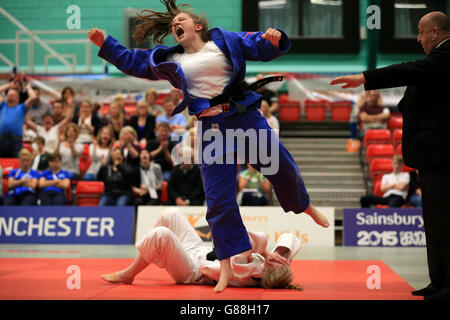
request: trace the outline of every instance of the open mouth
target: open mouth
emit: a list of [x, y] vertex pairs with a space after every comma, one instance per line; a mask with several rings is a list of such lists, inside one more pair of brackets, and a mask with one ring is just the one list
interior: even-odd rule
[[175, 32], [178, 38], [180, 38], [184, 33], [184, 31], [182, 27], [181, 26], [177, 26], [175, 29]]

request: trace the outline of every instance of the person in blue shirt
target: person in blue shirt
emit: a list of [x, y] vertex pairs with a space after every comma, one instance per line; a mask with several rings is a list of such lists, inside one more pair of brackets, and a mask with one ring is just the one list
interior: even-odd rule
[[49, 160], [49, 167], [51, 168], [42, 172], [39, 181], [39, 187], [41, 190], [40, 194], [41, 206], [65, 206], [68, 204], [67, 193], [69, 189], [71, 176], [69, 172], [60, 169], [61, 161], [61, 155], [58, 153], [52, 153]]
[[[162, 0], [168, 11], [143, 10], [138, 16], [143, 22], [137, 25], [133, 36], [138, 42], [150, 37], [158, 44], [171, 33], [178, 45], [171, 47], [160, 45], [151, 50], [129, 49], [118, 43], [112, 36], [105, 38], [98, 28], [91, 29], [88, 36], [93, 43], [100, 47], [98, 55], [114, 65], [124, 73], [149, 80], [167, 80], [174, 87], [183, 91], [183, 100], [172, 110], [172, 115], [180, 113], [187, 108], [190, 115], [200, 120], [201, 128], [197, 132], [202, 138], [205, 133], [213, 132], [226, 136], [230, 130], [254, 130], [260, 138], [261, 144], [257, 141], [251, 146], [257, 148], [268, 142], [276, 160], [263, 163], [262, 159], [249, 160], [251, 153], [247, 147], [244, 161], [252, 164], [255, 169], [262, 172], [270, 181], [281, 205], [286, 212], [292, 211], [297, 214], [305, 212], [313, 218], [315, 222], [326, 228], [329, 224], [327, 218], [312, 206], [301, 175], [295, 161], [270, 127], [259, 111], [262, 96], [242, 86], [246, 72], [246, 60], [261, 61], [270, 61], [286, 53], [291, 46], [286, 34], [280, 30], [270, 28], [263, 32], [230, 32], [220, 28], [209, 29], [205, 18], [189, 11], [180, 9], [174, 0]], [[212, 157], [216, 157], [213, 162], [202, 161], [200, 167], [206, 199], [207, 209], [206, 219], [211, 229], [213, 241], [221, 267], [221, 275], [213, 292], [222, 292], [234, 276], [229, 257], [251, 249], [251, 243], [241, 217], [236, 199], [237, 184], [236, 177], [238, 148], [243, 147], [234, 142], [222, 146]], [[201, 151], [214, 143], [215, 139], [201, 139]], [[233, 157], [234, 163], [219, 161], [225, 158]], [[276, 172], [268, 173], [272, 165], [278, 166]]]
[[[28, 98], [24, 103], [20, 103], [20, 99], [19, 92], [13, 87], [13, 83], [10, 82], [0, 87], [0, 158], [17, 158], [20, 151], [23, 145], [22, 139], [23, 133], [23, 128], [27, 111], [33, 106], [37, 98], [35, 91], [28, 85], [27, 89], [28, 91]], [[7, 90], [6, 99], [3, 98], [1, 94]]]
[[32, 155], [30, 151], [26, 149], [22, 149], [19, 153], [19, 158], [20, 168], [11, 170], [8, 179], [8, 191], [3, 205], [12, 206], [20, 205], [25, 206], [31, 206], [36, 205], [36, 192], [39, 176], [39, 171], [31, 169], [32, 163]]
[[175, 105], [172, 99], [169, 97], [163, 101], [163, 107], [166, 113], [166, 114], [156, 117], [156, 123], [166, 122], [170, 124], [172, 132], [171, 133], [171, 140], [177, 142], [181, 142], [180, 139], [186, 131], [187, 127], [187, 120], [185, 116], [181, 113], [176, 114], [172, 115], [173, 110], [175, 109]]

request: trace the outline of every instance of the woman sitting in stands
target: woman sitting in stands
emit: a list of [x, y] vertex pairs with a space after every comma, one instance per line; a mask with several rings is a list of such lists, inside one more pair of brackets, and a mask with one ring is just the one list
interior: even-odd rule
[[68, 171], [71, 175], [71, 180], [78, 180], [81, 178], [80, 175], [79, 164], [81, 155], [84, 149], [84, 145], [78, 142], [77, 141], [79, 130], [78, 126], [74, 123], [69, 123], [65, 128], [63, 133], [60, 137], [59, 145], [56, 149], [61, 156], [61, 168], [66, 171]]
[[128, 124], [137, 132], [137, 139], [141, 147], [144, 148], [146, 147], [148, 141], [155, 138], [155, 122], [156, 118], [151, 114], [149, 112], [149, 108], [148, 104], [144, 101], [139, 101], [136, 108], [136, 115], [132, 116]]
[[164, 109], [159, 105], [156, 104], [156, 103], [158, 96], [156, 89], [152, 88], [151, 88], [146, 91], [145, 96], [145, 101], [147, 102], [149, 110], [149, 114], [153, 115], [155, 118], [161, 115], [164, 115], [165, 113]]
[[106, 119], [107, 119], [107, 125], [110, 126], [113, 131], [114, 137], [114, 139], [118, 140], [119, 138], [120, 133], [122, 129], [126, 124], [126, 122], [122, 104], [118, 101], [113, 101], [110, 105], [109, 109], [109, 113]]
[[99, 202], [99, 206], [124, 206], [131, 205], [133, 201], [132, 194], [133, 172], [133, 168], [125, 163], [121, 148], [113, 148], [111, 152], [111, 159], [110, 164], [101, 167], [98, 173], [98, 180], [104, 182], [105, 187], [105, 191], [102, 195]]
[[61, 169], [61, 155], [58, 153], [53, 153], [50, 157], [49, 161], [49, 165], [50, 169], [43, 171], [39, 180], [39, 187], [41, 191], [39, 196], [41, 201], [41, 206], [64, 206], [68, 204], [67, 193], [69, 190], [71, 177], [69, 172]]

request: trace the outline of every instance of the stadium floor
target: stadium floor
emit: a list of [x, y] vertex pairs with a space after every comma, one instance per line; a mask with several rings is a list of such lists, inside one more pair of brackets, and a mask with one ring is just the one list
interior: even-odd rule
[[[152, 265], [137, 276], [133, 285], [110, 285], [99, 278], [101, 274], [116, 271], [128, 265], [137, 254], [137, 249], [130, 245], [45, 245], [1, 244], [0, 249], [0, 299], [55, 299], [98, 300], [147, 299], [152, 300], [167, 299], [205, 299], [304, 300], [357, 300], [361, 299], [402, 300], [413, 299], [410, 290], [423, 288], [429, 283], [425, 248], [373, 248], [351, 247], [317, 248], [312, 247], [302, 248], [292, 265], [295, 276], [295, 281], [304, 287], [304, 292], [293, 292], [289, 290], [276, 290], [229, 288], [221, 295], [212, 295], [212, 287], [202, 286], [185, 286], [175, 285], [165, 270]], [[79, 265], [81, 273], [81, 290], [67, 290], [66, 281], [70, 275], [66, 272], [69, 265]], [[368, 289], [367, 280], [372, 274], [366, 269], [374, 265], [380, 268], [380, 289]]]

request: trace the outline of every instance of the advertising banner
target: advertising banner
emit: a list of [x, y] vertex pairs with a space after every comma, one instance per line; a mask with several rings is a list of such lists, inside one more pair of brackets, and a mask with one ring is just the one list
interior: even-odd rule
[[[329, 247], [333, 247], [335, 242], [334, 227], [334, 208], [324, 207], [316, 208], [328, 218], [330, 225], [327, 229], [316, 224], [309, 215], [303, 214], [285, 213], [281, 207], [239, 207], [244, 224], [248, 230], [264, 232], [268, 235], [269, 240], [268, 247], [272, 248], [281, 234], [286, 232], [293, 233], [301, 240], [304, 246]], [[183, 207], [179, 206], [178, 208], [186, 217], [190, 223], [205, 242], [212, 242], [211, 233], [206, 218], [206, 207], [200, 206], [189, 206]], [[169, 207], [159, 206], [141, 206], [138, 208], [136, 229], [136, 241], [143, 238], [155, 224], [161, 212]]]
[[372, 209], [361, 208], [363, 209], [344, 209], [343, 220], [344, 246], [395, 247], [422, 247], [426, 246], [422, 209], [402, 208]]
[[14, 207], [2, 206], [0, 209], [0, 243], [54, 244], [131, 244], [132, 242], [134, 223], [134, 207], [41, 207], [37, 206], [29, 207]]

